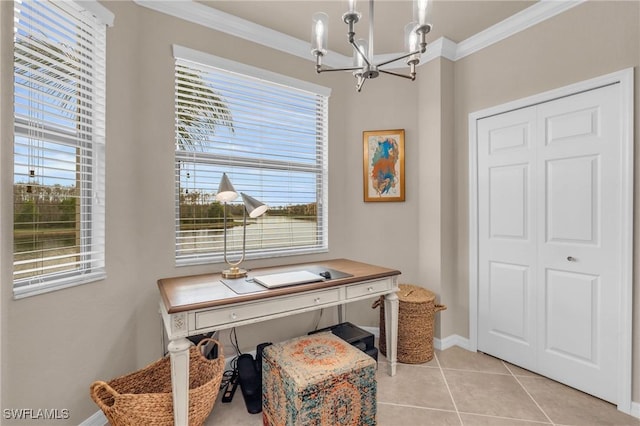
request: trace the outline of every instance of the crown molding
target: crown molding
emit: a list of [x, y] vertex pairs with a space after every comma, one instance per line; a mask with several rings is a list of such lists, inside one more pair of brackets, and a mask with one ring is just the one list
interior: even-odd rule
[[[311, 61], [316, 61], [311, 54], [310, 43], [269, 28], [191, 0], [133, 0], [137, 5], [191, 22], [295, 56]], [[494, 44], [530, 27], [553, 17], [582, 3], [587, 0], [541, 0], [526, 9], [458, 43], [442, 37], [429, 44], [420, 61], [421, 65], [440, 57], [456, 61]], [[352, 64], [352, 58], [330, 50], [323, 58], [323, 63], [330, 67], [338, 68], [347, 67]], [[374, 56], [374, 62], [379, 63], [402, 55], [402, 52]], [[393, 68], [395, 64], [389, 64], [388, 68]]]
[[532, 26], [544, 21], [568, 10], [582, 3], [587, 0], [566, 0], [562, 1], [552, 0], [542, 0], [508, 18], [458, 43], [454, 60], [458, 60], [498, 42], [514, 35]]
[[[133, 0], [137, 5], [181, 19], [194, 23], [286, 53], [306, 59], [315, 61], [311, 54], [311, 47], [310, 43], [269, 28], [191, 0], [164, 0], [160, 1], [152, 0]], [[327, 65], [333, 67], [341, 67], [350, 62], [352, 58], [330, 51], [322, 60]]]

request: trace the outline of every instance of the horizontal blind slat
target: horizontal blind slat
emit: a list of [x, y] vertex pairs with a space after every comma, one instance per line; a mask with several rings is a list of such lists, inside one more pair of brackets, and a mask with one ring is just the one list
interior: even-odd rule
[[104, 179], [105, 45], [105, 27], [75, 2], [57, 2], [24, 0], [15, 3], [14, 74], [14, 160], [14, 295], [38, 294], [43, 291], [104, 276]]
[[[274, 83], [177, 58], [175, 74], [176, 130], [176, 263], [181, 264], [220, 260], [222, 253], [221, 240], [223, 232], [219, 205], [215, 200], [215, 190], [223, 172], [227, 173], [237, 190], [246, 192], [272, 206], [265, 217], [249, 221], [246, 230], [236, 224], [242, 220], [242, 207], [237, 201], [229, 204], [229, 224], [235, 224], [228, 229], [228, 252], [237, 254], [245, 231], [248, 258], [326, 249], [326, 180], [321, 174], [326, 171], [327, 97]], [[186, 142], [179, 138], [192, 138]]]

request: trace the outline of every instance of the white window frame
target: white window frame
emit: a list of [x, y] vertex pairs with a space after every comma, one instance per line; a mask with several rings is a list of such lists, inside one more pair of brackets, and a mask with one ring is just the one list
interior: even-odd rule
[[[316, 147], [318, 151], [318, 160], [321, 170], [315, 177], [319, 180], [316, 191], [317, 214], [319, 226], [321, 230], [319, 234], [320, 241], [314, 246], [292, 247], [285, 247], [278, 249], [247, 249], [245, 259], [255, 259], [318, 253], [327, 252], [329, 247], [328, 236], [328, 98], [332, 90], [325, 87], [266, 70], [233, 61], [178, 45], [173, 45], [173, 55], [176, 60], [191, 62], [195, 64], [217, 68], [229, 72], [296, 89], [326, 97], [324, 104], [323, 119], [324, 130]], [[180, 181], [179, 170], [181, 161], [201, 162], [212, 164], [221, 164], [224, 160], [237, 166], [247, 166], [256, 167], [254, 162], [239, 157], [222, 160], [213, 158], [209, 155], [200, 155], [196, 152], [179, 149], [176, 142], [175, 160], [176, 164], [176, 251], [176, 266], [186, 266], [191, 265], [222, 262], [224, 258], [222, 251], [212, 251], [190, 256], [179, 255], [180, 211]], [[274, 168], [278, 167], [274, 161], [271, 165], [268, 160], [261, 162], [265, 168]], [[235, 254], [230, 260], [236, 260]], [[301, 171], [306, 167], [301, 164]], [[217, 185], [216, 181], [216, 187], [211, 189], [215, 192]]]
[[[95, 0], [73, 2], [79, 7], [66, 7], [70, 22], [68, 27], [74, 32], [74, 22], [87, 22], [82, 27], [95, 33], [89, 35], [93, 40], [94, 53], [92, 57], [90, 106], [85, 109], [86, 101], [80, 113], [90, 117], [90, 121], [83, 121], [79, 131], [73, 132], [62, 128], [51, 121], [37, 117], [31, 113], [25, 114], [14, 113], [14, 130], [16, 147], [23, 143], [18, 141], [18, 137], [53, 142], [61, 146], [74, 148], [81, 154], [77, 154], [76, 173], [86, 177], [81, 179], [80, 194], [80, 234], [79, 265], [75, 269], [51, 273], [44, 268], [36, 275], [14, 279], [13, 286], [14, 299], [18, 299], [104, 279], [106, 276], [105, 265], [105, 113], [106, 83], [105, 79], [106, 67], [106, 26], [113, 26], [114, 15]], [[37, 34], [37, 27], [31, 34]], [[55, 1], [47, 3], [55, 5]]]

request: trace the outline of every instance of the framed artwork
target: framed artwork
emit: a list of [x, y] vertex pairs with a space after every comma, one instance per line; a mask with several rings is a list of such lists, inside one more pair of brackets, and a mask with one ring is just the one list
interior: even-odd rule
[[404, 169], [405, 157], [404, 139], [405, 135], [404, 129], [391, 130], [363, 131], [363, 168], [364, 202], [384, 202], [405, 201], [405, 173]]

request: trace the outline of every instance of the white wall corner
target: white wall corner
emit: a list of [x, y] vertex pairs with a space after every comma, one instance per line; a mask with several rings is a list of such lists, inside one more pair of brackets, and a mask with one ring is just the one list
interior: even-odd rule
[[107, 419], [103, 412], [101, 411], [97, 411], [91, 416], [85, 420], [81, 423], [80, 422], [80, 426], [104, 426], [109, 424]]
[[458, 44], [451, 40], [445, 37], [441, 37], [427, 46], [427, 51], [423, 54], [421, 59], [421, 63], [426, 63], [441, 56], [442, 57], [455, 62], [456, 58], [458, 48]]
[[434, 338], [434, 348], [442, 351], [450, 348], [456, 346], [471, 351], [469, 339], [455, 334], [446, 337], [442, 339]]

